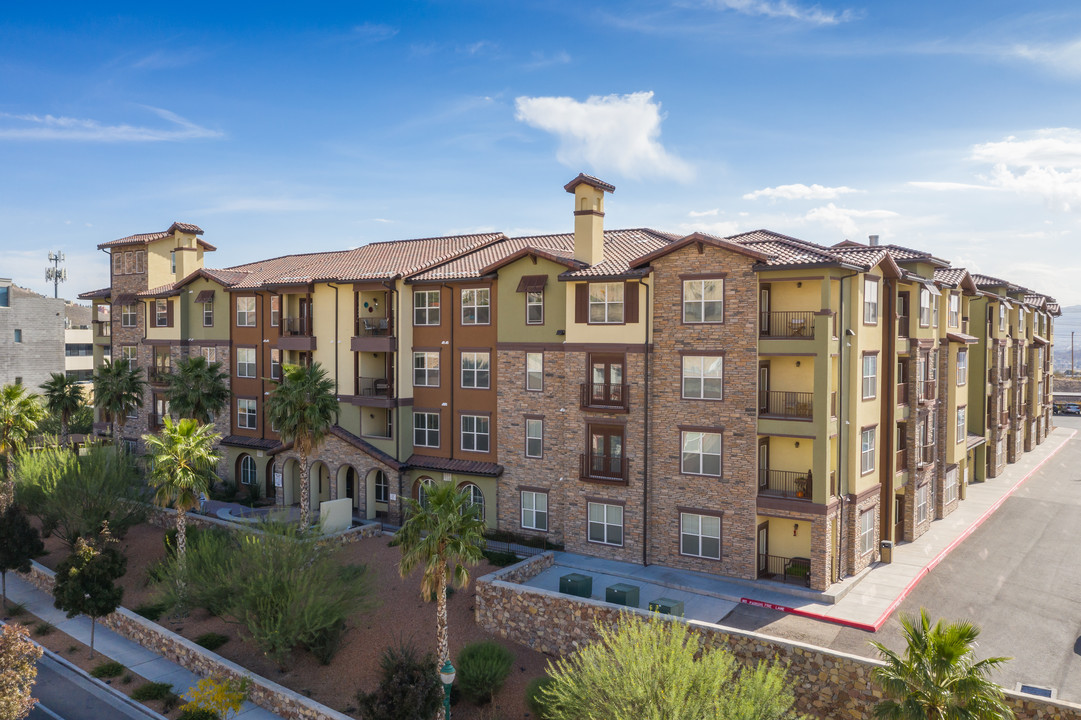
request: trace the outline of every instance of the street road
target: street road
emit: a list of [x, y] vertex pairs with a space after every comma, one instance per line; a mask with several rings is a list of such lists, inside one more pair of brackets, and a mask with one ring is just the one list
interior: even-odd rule
[[29, 720], [161, 720], [163, 716], [125, 698], [119, 698], [112, 692], [99, 686], [88, 678], [46, 655], [38, 662], [38, 674], [32, 695], [41, 701], [29, 715]]

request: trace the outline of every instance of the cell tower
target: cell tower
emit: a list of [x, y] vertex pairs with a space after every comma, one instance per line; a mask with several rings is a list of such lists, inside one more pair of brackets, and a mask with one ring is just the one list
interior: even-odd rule
[[67, 275], [66, 268], [59, 267], [60, 263], [65, 262], [65, 255], [61, 252], [48, 252], [48, 261], [53, 264], [53, 267], [47, 268], [46, 275], [46, 280], [51, 281], [54, 285], [54, 298], [58, 298], [58, 284], [67, 280]]

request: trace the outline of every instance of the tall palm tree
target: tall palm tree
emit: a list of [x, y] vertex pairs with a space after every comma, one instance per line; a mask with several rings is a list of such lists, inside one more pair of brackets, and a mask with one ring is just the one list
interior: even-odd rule
[[69, 377], [64, 373], [55, 372], [50, 374], [50, 379], [39, 386], [42, 391], [46, 409], [54, 415], [59, 415], [61, 422], [61, 431], [62, 441], [66, 442], [70, 417], [83, 405], [84, 399], [82, 388], [78, 381]]
[[[115, 361], [107, 361], [94, 374], [93, 385], [95, 406], [112, 417], [118, 428], [117, 436], [123, 431], [128, 413], [142, 405], [145, 382], [141, 376], [141, 371], [123, 360]], [[119, 437], [115, 441], [119, 449]]]
[[899, 655], [877, 642], [871, 642], [887, 665], [872, 670], [872, 677], [879, 685], [887, 698], [874, 707], [874, 717], [886, 720], [949, 720], [964, 718], [974, 720], [1012, 720], [1014, 713], [1004, 704], [1002, 690], [989, 679], [990, 673], [1011, 658], [995, 657], [977, 661], [974, 656], [974, 646], [981, 630], [967, 621], [945, 624], [940, 620], [932, 626], [926, 611], [922, 607], [918, 616], [901, 616], [901, 622], [907, 645], [903, 655]]
[[183, 419], [174, 424], [170, 417], [165, 417], [163, 428], [158, 435], [143, 435], [148, 455], [152, 458], [149, 484], [156, 489], [154, 503], [161, 507], [173, 506], [176, 510], [178, 562], [183, 566], [186, 549], [186, 513], [199, 505], [199, 495], [208, 492], [216, 476], [214, 470], [222, 456], [214, 449], [221, 436], [213, 432], [213, 426], [199, 424], [195, 419]]
[[13, 498], [14, 455], [24, 446], [27, 440], [36, 430], [39, 422], [44, 419], [45, 413], [39, 401], [38, 396], [28, 392], [22, 385], [10, 384], [0, 388], [0, 455], [4, 456], [5, 461], [3, 467], [6, 480], [0, 484], [0, 512], [4, 511]]
[[395, 536], [403, 553], [399, 565], [400, 576], [407, 577], [417, 566], [424, 566], [420, 592], [427, 601], [434, 595], [437, 603], [437, 639], [439, 668], [449, 659], [447, 608], [448, 567], [452, 581], [460, 588], [466, 587], [470, 578], [466, 565], [475, 565], [482, 559], [485, 542], [483, 535], [485, 525], [467, 492], [457, 491], [451, 483], [439, 483], [428, 486], [424, 505], [412, 499], [406, 499], [406, 520]]
[[326, 435], [333, 422], [338, 406], [333, 384], [319, 362], [308, 366], [284, 365], [282, 380], [271, 393], [266, 404], [267, 417], [272, 426], [277, 427], [282, 443], [291, 443], [300, 457], [301, 529], [306, 529], [310, 523], [310, 482], [308, 464], [308, 456]]
[[209, 424], [215, 416], [227, 407], [230, 399], [230, 391], [227, 384], [228, 375], [220, 362], [208, 363], [205, 357], [198, 355], [179, 361], [175, 372], [170, 376], [167, 393], [170, 409], [183, 418], [192, 418], [204, 424]]

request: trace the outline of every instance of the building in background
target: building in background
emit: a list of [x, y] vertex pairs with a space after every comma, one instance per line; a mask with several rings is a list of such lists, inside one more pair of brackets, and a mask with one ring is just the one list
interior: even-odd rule
[[89, 339], [90, 308], [60, 299], [49, 298], [14, 284], [11, 279], [0, 278], [0, 384], [21, 383], [33, 392], [55, 372], [74, 374], [80, 379], [94, 368], [90, 352], [84, 360], [69, 356], [68, 344], [72, 346], [71, 352], [82, 353]]

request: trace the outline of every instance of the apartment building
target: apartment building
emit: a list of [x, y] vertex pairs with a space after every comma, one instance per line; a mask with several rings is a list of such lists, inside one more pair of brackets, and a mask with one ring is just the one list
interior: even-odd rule
[[[113, 255], [114, 286], [94, 293], [96, 318], [123, 315], [122, 333], [99, 334], [101, 347], [146, 367], [153, 378], [188, 352], [208, 353], [229, 365], [233, 400], [227, 417], [218, 420], [226, 455], [222, 471], [288, 506], [299, 502], [299, 457], [265, 421], [264, 403], [286, 364], [321, 363], [335, 383], [339, 406], [331, 432], [309, 457], [312, 510], [322, 501], [349, 497], [357, 517], [400, 523], [404, 497], [422, 500], [431, 482], [450, 482], [468, 491], [490, 528], [552, 540], [573, 552], [741, 578], [801, 583], [818, 590], [889, 556], [892, 543], [913, 541], [962, 503], [969, 483], [988, 480], [1044, 439], [1050, 427], [1050, 361], [1055, 300], [1007, 282], [968, 273], [925, 251], [871, 241], [827, 247], [764, 230], [721, 238], [699, 233], [683, 236], [647, 228], [605, 229], [605, 201], [615, 187], [581, 174], [563, 188], [573, 196], [573, 232], [513, 239], [497, 233], [376, 243], [353, 250], [292, 255], [219, 270], [203, 268], [201, 229], [177, 223], [164, 233], [130, 237], [101, 246]], [[147, 392], [148, 429], [167, 408], [153, 385]], [[177, 250], [186, 257], [168, 268], [159, 261]]]

